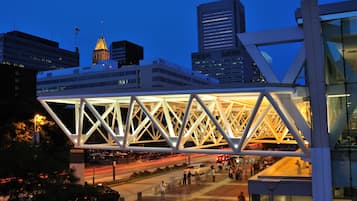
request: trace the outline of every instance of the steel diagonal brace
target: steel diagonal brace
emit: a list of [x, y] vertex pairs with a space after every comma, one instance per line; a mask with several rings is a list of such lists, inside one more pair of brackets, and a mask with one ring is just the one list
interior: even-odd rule
[[266, 124], [278, 142], [279, 144], [282, 140], [282, 136], [279, 135], [279, 133], [277, 133], [276, 128], [277, 125], [276, 124], [272, 122], [270, 118], [266, 118], [265, 120], [264, 118], [265, 126]]
[[[83, 144], [84, 143], [88, 140], [88, 139], [98, 127], [100, 124], [101, 123], [99, 119], [97, 117], [97, 121], [94, 123], [89, 117], [88, 115], [88, 120], [90, 120], [93, 125], [88, 131], [85, 136]], [[110, 104], [112, 105], [108, 108], [106, 110], [101, 116], [102, 119], [105, 119], [113, 109], [114, 108], [114, 104]], [[102, 132], [100, 132], [103, 138], [105, 138], [106, 141], [108, 141], [107, 136], [106, 138]], [[84, 110], [81, 112], [85, 113]]]
[[159, 123], [157, 121], [151, 114], [147, 109], [143, 103], [136, 97], [134, 97], [135, 100], [144, 112], [147, 117], [151, 120], [154, 125], [159, 131], [161, 134], [166, 140], [170, 146], [170, 147], [174, 148], [175, 146], [167, 134], [163, 129]]
[[280, 95], [276, 95], [282, 106], [282, 110], [283, 109], [291, 116], [295, 123], [297, 127], [303, 134], [303, 135], [306, 139], [311, 145], [311, 129], [310, 127], [296, 106], [293, 102], [290, 95], [286, 95], [278, 94]]
[[221, 133], [227, 141], [229, 145], [233, 150], [234, 148], [234, 144], [229, 136], [227, 136], [226, 132], [224, 130], [218, 122], [217, 120], [208, 109], [200, 98], [199, 96], [195, 95], [194, 96], [194, 97], [198, 102], [204, 110], [208, 116], [214, 124], [216, 127]]
[[305, 48], [304, 44], [302, 44], [295, 58], [288, 71], [284, 77], [282, 83], [288, 83], [290, 84], [295, 83], [299, 75], [303, 68], [303, 66], [306, 60], [305, 49]]
[[123, 145], [126, 149], [128, 147], [128, 143], [130, 131], [130, 126], [132, 121], [132, 117], [134, 108], [134, 96], [131, 96], [129, 105], [127, 113], [125, 129], [125, 134], [123, 144]]
[[97, 119], [98, 120], [99, 120], [106, 131], [113, 137], [116, 142], [118, 146], [122, 146], [121, 145], [113, 130], [112, 130], [104, 120], [97, 111], [92, 104], [91, 104], [85, 99], [84, 98], [85, 103], [88, 108], [93, 114]]
[[181, 140], [184, 136], [183, 135], [185, 129], [187, 125], [189, 116], [193, 101], [193, 94], [191, 94], [187, 103], [187, 104], [184, 115], [181, 126], [180, 131], [179, 129], [178, 140], [176, 146], [176, 150], [179, 150], [183, 144], [181, 141]]
[[166, 100], [163, 100], [163, 110], [167, 125], [169, 131], [170, 137], [174, 137], [175, 135], [172, 123], [171, 117], [169, 111], [168, 107], [169, 108], [168, 104]]
[[268, 93], [265, 94], [265, 95], [278, 114], [282, 119], [290, 131], [292, 135], [293, 135], [299, 146], [306, 155], [308, 155], [309, 151], [305, 145], [303, 141], [298, 133], [297, 129], [291, 123], [287, 117], [282, 111], [279, 107], [278, 105], [274, 100], [272, 96]]
[[[132, 136], [134, 136], [138, 135], [139, 132], [144, 128], [145, 128], [146, 123], [150, 120], [149, 115], [148, 114], [145, 118], [138, 126], [134, 131], [132, 134]], [[162, 104], [160, 103], [162, 102], [158, 102], [155, 106], [150, 112], [150, 116], [155, 113], [159, 110]], [[133, 95], [133, 99], [139, 104], [137, 100], [138, 100], [135, 95], [134, 97]], [[142, 110], [142, 107], [141, 108]]]
[[122, 118], [120, 104], [118, 101], [115, 105], [116, 119], [117, 120], [119, 136], [123, 137], [124, 135], [124, 128]]
[[262, 102], [264, 96], [262, 95], [264, 94], [259, 94], [259, 96], [251, 114], [244, 131], [243, 132], [241, 139], [239, 142], [238, 146], [235, 146], [235, 152], [240, 153], [244, 142], [246, 139], [248, 135], [248, 133], [253, 123], [255, 117]]
[[[222, 106], [218, 98], [216, 101], [216, 106], [223, 122], [228, 134], [229, 134], [230, 137], [234, 137], [231, 127], [227, 119], [227, 117], [225, 113], [226, 112], [223, 112]], [[231, 103], [230, 107], [232, 105]]]
[[38, 100], [41, 104], [46, 110], [61, 129], [70, 140], [73, 144], [77, 144], [75, 138], [76, 136], [71, 133], [68, 129], [63, 123], [61, 120], [49, 106], [46, 102], [47, 101], [42, 100]]
[[[266, 79], [269, 83], [279, 83], [278, 78], [272, 70], [270, 65], [262, 55], [257, 46], [273, 45], [277, 44], [288, 43], [303, 41], [304, 37], [303, 33], [301, 28], [291, 27], [293, 28], [289, 28], [277, 30], [270, 30], [262, 32], [242, 33], [237, 34], [239, 39], [245, 47], [248, 52], [255, 62], [256, 62], [259, 69], [263, 74]], [[295, 64], [299, 64], [300, 58], [293, 62]], [[298, 55], [299, 57], [304, 55]], [[292, 74], [295, 71], [291, 71]], [[291, 80], [289, 77], [289, 81]]]
[[259, 69], [262, 73], [263, 74], [265, 79], [270, 83], [280, 83], [279, 79], [276, 76], [271, 67], [266, 60], [262, 55], [259, 49], [254, 45], [245, 45], [245, 47], [251, 57], [253, 58], [257, 65]]
[[[184, 135], [185, 140], [190, 136], [191, 136], [192, 133], [194, 133], [195, 138], [194, 142], [195, 141], [197, 145], [200, 145], [200, 141], [197, 138], [198, 134], [195, 131], [200, 125], [202, 121], [206, 118], [206, 114], [205, 113], [201, 113], [199, 117], [193, 122], [191, 122], [192, 121], [194, 120], [190, 119], [191, 124], [191, 126], [188, 130]], [[211, 103], [210, 107], [213, 107], [214, 105], [214, 103]], [[207, 127], [207, 125], [204, 126]]]

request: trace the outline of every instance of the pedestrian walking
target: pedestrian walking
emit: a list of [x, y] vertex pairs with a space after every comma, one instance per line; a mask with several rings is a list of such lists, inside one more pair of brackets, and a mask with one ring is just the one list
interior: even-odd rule
[[168, 186], [166, 184], [163, 180], [160, 185], [161, 200], [165, 200], [166, 187]]
[[233, 178], [233, 168], [231, 167], [229, 167], [229, 175], [228, 173], [229, 177], [229, 178]]
[[189, 171], [187, 176], [188, 180], [188, 183], [190, 186], [191, 182], [191, 177], [192, 175], [190, 171]]
[[211, 166], [211, 170], [212, 182], [215, 182], [215, 169], [213, 165]]
[[183, 184], [186, 185], [187, 180], [187, 176], [186, 172], [184, 172], [183, 179]]
[[297, 174], [299, 174], [300, 176], [301, 172], [301, 165], [299, 161], [300, 160], [296, 160], [295, 166], [296, 164], [297, 168]]
[[245, 201], [245, 197], [242, 191], [239, 196], [238, 194], [238, 201]]

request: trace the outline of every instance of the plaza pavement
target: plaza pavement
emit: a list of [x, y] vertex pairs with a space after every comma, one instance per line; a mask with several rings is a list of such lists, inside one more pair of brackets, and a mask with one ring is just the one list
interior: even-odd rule
[[[222, 201], [233, 200], [237, 201], [238, 193], [243, 192], [246, 197], [246, 200], [249, 200], [248, 195], [247, 180], [246, 178], [240, 181], [235, 180], [228, 177], [227, 173], [225, 171], [216, 174], [216, 180], [214, 183], [210, 175], [201, 175], [199, 179], [193, 178], [190, 184], [183, 185], [181, 177], [174, 177], [177, 179], [174, 180], [166, 178], [163, 176], [157, 178], [153, 180], [141, 181], [142, 183], [146, 184], [150, 184], [152, 185], [141, 192], [141, 198], [138, 199], [138, 195], [136, 190], [140, 189], [139, 187], [135, 187], [135, 183], [133, 186], [129, 187], [133, 192], [129, 195], [125, 195], [121, 193], [121, 197], [124, 197], [125, 201], [161, 201], [161, 195], [159, 191], [159, 184], [161, 179], [165, 180], [168, 185], [168, 189], [165, 195], [165, 201]], [[122, 185], [112, 188], [119, 191], [124, 189], [124, 185]]]

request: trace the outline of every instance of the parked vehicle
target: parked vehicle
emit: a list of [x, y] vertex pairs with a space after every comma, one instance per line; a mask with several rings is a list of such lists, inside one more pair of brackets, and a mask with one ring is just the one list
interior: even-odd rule
[[189, 165], [184, 169], [184, 173], [188, 174], [189, 172], [193, 175], [201, 175], [209, 172], [210, 170], [210, 166], [207, 164], [203, 163], [199, 163], [197, 164], [193, 164]]

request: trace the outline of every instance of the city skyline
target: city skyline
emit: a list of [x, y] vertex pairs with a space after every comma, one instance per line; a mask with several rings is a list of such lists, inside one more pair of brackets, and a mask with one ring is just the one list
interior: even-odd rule
[[[80, 53], [80, 66], [91, 64], [91, 55], [98, 38], [103, 35], [108, 43], [120, 40], [128, 40], [144, 47], [144, 59], [162, 58], [186, 68], [191, 69], [191, 53], [198, 50], [196, 8], [200, 4], [214, 1], [212, 0], [177, 1], [162, 1], [164, 0], [125, 2], [107, 1], [107, 4], [100, 5], [96, 2], [88, 2], [84, 5], [82, 0], [74, 2], [66, 0], [49, 2], [42, 0], [31, 2], [16, 0], [3, 2], [4, 7], [16, 9], [6, 9], [0, 14], [1, 24], [0, 33], [17, 30], [59, 42], [61, 48], [74, 51], [77, 43]], [[294, 12], [300, 5], [300, 1], [283, 1], [279, 0], [272, 3], [268, 2], [242, 0], [246, 13], [246, 26], [248, 32], [287, 27], [295, 25]], [[323, 0], [318, 3], [336, 2], [336, 0]], [[81, 30], [76, 37], [75, 30], [77, 26]]]

